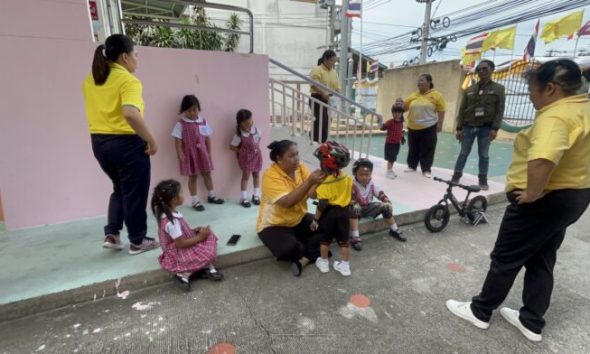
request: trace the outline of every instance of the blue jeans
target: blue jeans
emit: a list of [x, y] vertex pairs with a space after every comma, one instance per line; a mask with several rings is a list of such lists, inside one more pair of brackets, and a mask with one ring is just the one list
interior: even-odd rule
[[455, 172], [462, 173], [476, 137], [477, 136], [479, 161], [479, 175], [487, 176], [489, 164], [489, 155], [488, 155], [490, 143], [489, 135], [492, 128], [488, 126], [482, 126], [478, 127], [465, 125], [463, 128], [464, 137], [461, 143], [461, 150], [456, 162], [454, 170]]

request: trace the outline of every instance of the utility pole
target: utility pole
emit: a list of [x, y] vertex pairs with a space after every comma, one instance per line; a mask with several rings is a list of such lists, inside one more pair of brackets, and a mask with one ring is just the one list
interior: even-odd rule
[[[345, 15], [348, 10], [349, 6], [349, 0], [342, 0], [342, 6], [340, 15], [341, 17], [340, 45], [339, 72], [340, 86], [342, 90], [346, 90], [347, 81], [348, 75], [347, 71], [348, 67], [348, 50], [350, 45], [349, 40], [349, 19]], [[346, 91], [340, 93], [345, 94]]]
[[420, 57], [419, 64], [426, 64], [427, 54], [427, 49], [428, 45], [429, 35], [431, 16], [431, 11], [432, 3], [436, 0], [415, 0], [419, 3], [426, 3], [425, 15], [424, 20], [422, 33], [422, 37]]
[[328, 49], [334, 49], [335, 26], [334, 24], [336, 12], [336, 7], [334, 2], [330, 7], [329, 18], [330, 23], [329, 24], [329, 36], [330, 36], [328, 45]]

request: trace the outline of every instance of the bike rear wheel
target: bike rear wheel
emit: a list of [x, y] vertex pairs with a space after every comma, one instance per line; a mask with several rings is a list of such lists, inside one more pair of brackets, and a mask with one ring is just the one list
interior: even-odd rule
[[427, 211], [424, 222], [426, 227], [429, 231], [434, 233], [442, 231], [449, 223], [450, 214], [448, 206], [441, 204], [437, 204], [432, 207]]
[[478, 195], [469, 201], [467, 205], [467, 210], [470, 211], [476, 211], [485, 212], [487, 209], [488, 204], [487, 200], [484, 196]]

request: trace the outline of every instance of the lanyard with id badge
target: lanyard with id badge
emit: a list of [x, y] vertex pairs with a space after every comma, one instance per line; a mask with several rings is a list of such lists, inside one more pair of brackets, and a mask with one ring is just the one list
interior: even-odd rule
[[[474, 113], [475, 117], [481, 117], [485, 116], [485, 109], [483, 105], [481, 106], [475, 107], [475, 109]], [[482, 99], [481, 99], [484, 94], [484, 90], [480, 88], [478, 92], [478, 103], [481, 104], [482, 104]]]

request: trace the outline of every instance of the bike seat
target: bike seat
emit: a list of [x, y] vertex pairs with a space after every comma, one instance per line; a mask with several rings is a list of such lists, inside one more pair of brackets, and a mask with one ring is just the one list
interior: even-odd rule
[[462, 186], [462, 188], [470, 192], [472, 192], [476, 193], [481, 191], [481, 187], [477, 185], [470, 185], [468, 186]]

